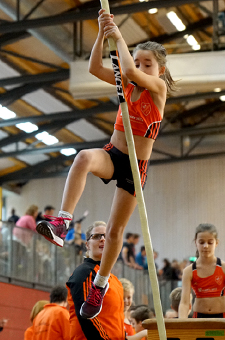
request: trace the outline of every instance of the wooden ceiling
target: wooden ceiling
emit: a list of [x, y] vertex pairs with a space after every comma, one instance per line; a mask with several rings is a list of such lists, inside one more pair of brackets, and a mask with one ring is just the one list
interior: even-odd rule
[[[60, 153], [61, 147], [75, 147], [78, 151], [84, 148], [102, 147], [113, 132], [113, 126], [118, 106], [115, 98], [107, 97], [74, 99], [69, 90], [70, 63], [75, 60], [88, 60], [98, 29], [97, 17], [100, 6], [99, 1], [59, 0], [23, 0], [19, 1], [1, 0], [0, 11], [0, 104], [16, 113], [16, 118], [0, 121], [0, 184], [15, 191], [31, 179], [58, 176], [65, 176], [75, 155], [67, 157]], [[158, 41], [165, 46], [169, 54], [200, 53], [207, 51], [222, 51], [225, 46], [225, 20], [224, 16], [225, 0], [192, 1], [188, 0], [173, 0], [135, 1], [111, 0], [109, 4], [130, 50], [138, 43], [148, 40]], [[161, 131], [154, 149], [152, 165], [170, 162], [225, 155], [225, 103], [219, 99], [219, 94], [212, 90], [208, 92], [199, 92], [168, 99]], [[48, 147], [35, 137], [37, 132], [28, 134], [20, 130], [16, 124], [26, 121], [32, 122], [38, 126], [39, 132], [46, 131], [58, 138], [59, 143]], [[186, 27], [181, 33], [169, 21], [166, 15], [170, 11], [175, 11]], [[184, 38], [186, 34], [193, 35], [201, 47], [200, 51], [194, 51]], [[151, 14], [147, 11], [152, 8], [157, 8], [157, 13]], [[104, 54], [108, 56], [107, 43], [106, 41]], [[225, 83], [220, 93], [224, 95]]]

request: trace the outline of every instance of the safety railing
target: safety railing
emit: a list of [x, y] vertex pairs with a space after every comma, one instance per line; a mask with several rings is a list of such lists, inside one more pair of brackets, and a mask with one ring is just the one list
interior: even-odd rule
[[[76, 255], [76, 248], [72, 245], [65, 244], [63, 248], [57, 247], [46, 240], [42, 236], [27, 229], [16, 227], [13, 223], [5, 222], [1, 222], [0, 235], [0, 280], [8, 282], [18, 282], [34, 288], [43, 288], [49, 290], [56, 284], [64, 284], [68, 279], [74, 270], [83, 260], [83, 255]], [[136, 304], [146, 304], [153, 307], [153, 300], [148, 272], [147, 270], [139, 270], [131, 268], [118, 261], [115, 265], [112, 272], [119, 278], [124, 277], [128, 279], [134, 284], [135, 290], [134, 300]], [[164, 311], [170, 308], [169, 295], [171, 291], [179, 285], [180, 281], [160, 281], [159, 283], [162, 306]]]

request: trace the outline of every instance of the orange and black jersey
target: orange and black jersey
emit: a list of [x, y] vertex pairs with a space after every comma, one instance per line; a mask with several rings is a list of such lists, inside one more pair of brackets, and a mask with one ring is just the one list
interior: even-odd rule
[[110, 274], [109, 283], [109, 288], [104, 298], [101, 312], [94, 319], [85, 319], [80, 316], [80, 310], [81, 306], [88, 296], [88, 292], [91, 286], [91, 282], [93, 281], [100, 266], [100, 262], [87, 258], [85, 258], [83, 263], [77, 267], [67, 282], [70, 319], [71, 333], [71, 340], [82, 340], [86, 339], [103, 340], [101, 339], [110, 340], [125, 340], [124, 323], [124, 316], [123, 312], [124, 308], [123, 299], [123, 289], [121, 284], [114, 274]]
[[[134, 89], [137, 84], [131, 81], [127, 86], [125, 90], [126, 99], [128, 107], [130, 121], [133, 135], [138, 135], [143, 137], [150, 138], [155, 140], [159, 132], [160, 126], [161, 120], [162, 122], [162, 117], [150, 94], [148, 90], [146, 89], [142, 92], [140, 97], [137, 101], [133, 102], [131, 100], [131, 96]], [[116, 118], [115, 126], [115, 130], [124, 131], [121, 108], [120, 106]]]

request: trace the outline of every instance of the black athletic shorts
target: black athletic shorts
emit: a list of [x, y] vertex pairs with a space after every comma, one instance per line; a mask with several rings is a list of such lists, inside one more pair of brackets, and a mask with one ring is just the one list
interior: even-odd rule
[[[119, 150], [110, 143], [102, 147], [110, 156], [114, 166], [114, 173], [111, 179], [105, 179], [101, 178], [104, 183], [107, 184], [112, 180], [117, 180], [117, 187], [121, 188], [128, 192], [135, 197], [135, 191], [133, 177], [131, 168], [130, 164], [129, 155], [125, 154]], [[144, 189], [147, 179], [147, 173], [149, 165], [149, 160], [138, 160], [138, 164], [140, 173], [142, 190]]]
[[194, 312], [193, 314], [193, 318], [225, 318], [225, 313], [213, 314], [209, 314]]

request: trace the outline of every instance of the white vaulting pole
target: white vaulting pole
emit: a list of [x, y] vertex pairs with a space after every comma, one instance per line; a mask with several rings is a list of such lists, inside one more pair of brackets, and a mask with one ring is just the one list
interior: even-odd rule
[[[153, 296], [154, 306], [160, 340], [167, 340], [165, 326], [162, 309], [160, 298], [159, 288], [155, 265], [153, 253], [153, 249], [149, 230], [148, 221], [145, 203], [142, 189], [138, 164], [135, 149], [134, 141], [130, 122], [128, 109], [127, 104], [125, 98], [122, 77], [116, 43], [111, 37], [108, 40], [112, 65], [114, 70], [117, 92], [121, 108], [124, 128], [125, 130], [125, 134], [128, 147], [129, 157], [133, 176], [137, 202], [138, 206], [141, 223], [142, 232], [146, 251], [148, 266], [149, 274]], [[106, 13], [110, 13], [109, 5], [108, 0], [100, 0], [102, 8], [105, 9]]]

